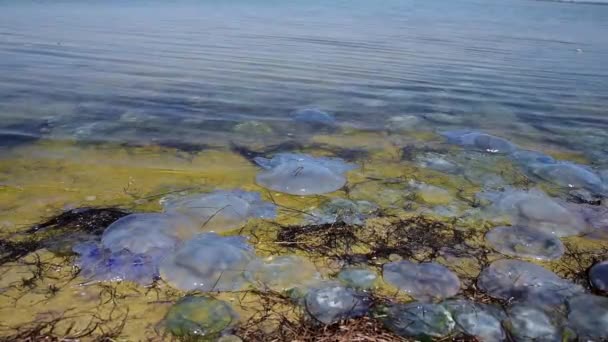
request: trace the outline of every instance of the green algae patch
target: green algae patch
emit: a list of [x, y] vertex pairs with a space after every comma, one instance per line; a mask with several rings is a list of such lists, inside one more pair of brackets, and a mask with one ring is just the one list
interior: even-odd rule
[[229, 151], [203, 151], [186, 155], [175, 150], [157, 147], [127, 147], [112, 145], [78, 145], [65, 142], [42, 142], [17, 148], [0, 161], [0, 178], [4, 185], [0, 194], [0, 222], [14, 232], [36, 222], [42, 217], [58, 212], [70, 207], [95, 206], [120, 206], [142, 211], [159, 211], [158, 199], [163, 194], [184, 189], [200, 189], [204, 190], [220, 188], [254, 187], [253, 182], [257, 169], [244, 158]]

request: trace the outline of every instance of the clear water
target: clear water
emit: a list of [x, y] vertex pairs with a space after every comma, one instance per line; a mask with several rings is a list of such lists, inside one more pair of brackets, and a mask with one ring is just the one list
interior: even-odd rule
[[[226, 235], [244, 235], [256, 254], [254, 280], [267, 272], [282, 284], [327, 281], [324, 286], [347, 295], [341, 302], [350, 309], [354, 296], [332, 283], [345, 265], [332, 258], [334, 250], [318, 255], [295, 251], [280, 238], [279, 226], [310, 224], [316, 214], [331, 226], [344, 213], [356, 218], [357, 253], [373, 255], [381, 241], [397, 252], [369, 260], [365, 269], [378, 277], [371, 290], [390, 297], [397, 292], [383, 280], [382, 265], [399, 258], [440, 263], [458, 276], [462, 284], [455, 298], [472, 296], [462, 289], [475, 283], [479, 273], [534, 270], [547, 279], [547, 289], [572, 281], [577, 294], [590, 284], [585, 270], [606, 257], [608, 238], [608, 9], [604, 1], [585, 3], [522, 0], [248, 1], [100, 1], [0, 1], [0, 339], [24, 340], [26, 331], [77, 339], [104, 335], [119, 340], [166, 340], [166, 313], [185, 293], [162, 270], [155, 285], [105, 281], [98, 283], [86, 278], [115, 280], [111, 259], [129, 275], [132, 259], [157, 261], [153, 255], [104, 254], [97, 248], [100, 239], [79, 228], [31, 233], [26, 229], [68, 209], [87, 207], [117, 207], [129, 212], [161, 212], [167, 204], [184, 196], [231, 189], [251, 191], [277, 210], [276, 218], [251, 219]], [[483, 240], [490, 228], [512, 224], [557, 230], [567, 252], [558, 260], [526, 262], [489, 272], [486, 263], [510, 255]], [[293, 120], [293, 111], [314, 107], [335, 115], [337, 125], [331, 129], [313, 129]], [[261, 307], [257, 295], [223, 292], [216, 295], [230, 303], [244, 321]], [[45, 242], [35, 251], [5, 263], [7, 241], [22, 242], [32, 238]], [[225, 248], [216, 252], [191, 253], [196, 267], [224, 266]], [[575, 320], [582, 332], [608, 338], [608, 331], [584, 332], [587, 322], [608, 327], [604, 315], [582, 315]], [[485, 284], [503, 293], [513, 293], [519, 284], [486, 277]], [[225, 313], [215, 324], [233, 320], [227, 305], [211, 301], [208, 310]], [[555, 291], [545, 291], [538, 301], [552, 303], [566, 298]], [[594, 304], [590, 313], [605, 309], [605, 297], [583, 297]], [[76, 257], [69, 252], [94, 242], [93, 254]], [[287, 162], [267, 159], [279, 152], [300, 153]], [[329, 231], [308, 230], [321, 247]], [[531, 246], [514, 245], [520, 250], [510, 256], [524, 260]], [[157, 271], [152, 263], [143, 272], [147, 282]], [[459, 235], [438, 222], [457, 222]], [[462, 133], [461, 129], [481, 131], [498, 137]], [[437, 316], [448, 315], [446, 310], [429, 304]], [[245, 220], [248, 206], [243, 203], [239, 215]], [[517, 290], [534, 298], [539, 292]], [[304, 265], [304, 273], [289, 272]], [[506, 193], [517, 198], [501, 201]], [[432, 278], [421, 287], [434, 285]]]
[[[225, 133], [241, 120], [284, 121], [292, 110], [313, 105], [335, 114], [339, 120], [372, 129], [382, 128], [387, 117], [398, 114], [449, 113], [461, 116], [484, 113], [483, 119], [467, 123], [467, 127], [478, 126], [537, 137], [539, 130], [554, 138], [554, 129], [608, 128], [608, 118], [605, 114], [608, 97], [608, 7], [595, 4], [577, 4], [522, 0], [508, 1], [358, 1], [323, 2], [313, 1], [233, 1], [221, 5], [214, 1], [168, 3], [141, 1], [126, 5], [120, 2], [0, 1], [0, 126], [4, 134], [14, 139], [14, 135], [49, 138], [148, 143], [179, 140], [191, 144], [225, 144], [229, 139]], [[503, 120], [506, 112], [514, 119]]]

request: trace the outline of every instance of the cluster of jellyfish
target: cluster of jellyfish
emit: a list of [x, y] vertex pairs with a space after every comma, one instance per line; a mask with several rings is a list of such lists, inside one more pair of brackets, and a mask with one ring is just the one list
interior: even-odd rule
[[[373, 305], [369, 294], [379, 279], [410, 296], [415, 301], [386, 305], [379, 316], [386, 326], [399, 335], [418, 338], [442, 338], [458, 332], [486, 341], [504, 341], [508, 337], [520, 341], [560, 341], [577, 337], [591, 340], [608, 338], [608, 298], [588, 293], [581, 287], [532, 262], [560, 259], [566, 249], [559, 238], [592, 234], [606, 227], [601, 224], [593, 225], [604, 216], [593, 206], [571, 203], [550, 197], [538, 189], [527, 190], [507, 189], [480, 192], [478, 196], [489, 216], [508, 217], [512, 225], [494, 227], [485, 236], [486, 244], [505, 257], [495, 261], [481, 271], [476, 286], [490, 297], [510, 303], [507, 307], [479, 303], [457, 297], [461, 290], [461, 280], [451, 269], [436, 262], [417, 263], [405, 260], [389, 261], [382, 266], [381, 272], [362, 266], [345, 266], [334, 279], [324, 279], [313, 264], [305, 258], [293, 254], [260, 259], [246, 237], [219, 235], [243, 226], [250, 219], [274, 220], [278, 208], [272, 203], [263, 200], [259, 193], [240, 190], [225, 190], [162, 199], [162, 213], [135, 213], [119, 219], [108, 227], [99, 240], [79, 244], [74, 247], [82, 276], [91, 281], [131, 281], [147, 284], [159, 279], [182, 291], [236, 291], [252, 286], [282, 291], [298, 288], [301, 294], [297, 301], [313, 319], [322, 324], [331, 324], [341, 320], [369, 314]], [[256, 179], [257, 184], [270, 190], [300, 196], [326, 194], [342, 188], [346, 182], [346, 174], [358, 166], [339, 159], [292, 153], [280, 153], [268, 158], [254, 158], [260, 169]], [[576, 189], [600, 196], [606, 195], [606, 187], [598, 175], [585, 166], [556, 160], [539, 152], [522, 150], [505, 139], [474, 131], [450, 131], [443, 133], [448, 142], [467, 148], [506, 155], [529, 174], [562, 187]], [[192, 334], [219, 335], [229, 332], [236, 324], [238, 316], [228, 303], [211, 297], [190, 295], [175, 303], [165, 318], [166, 328], [176, 335]], [[334, 199], [307, 217], [307, 223], [316, 224], [340, 221], [359, 226], [379, 208], [371, 202]], [[590, 283], [598, 293], [608, 292], [608, 261], [600, 261], [589, 270]], [[309, 110], [296, 114], [296, 119], [334, 125], [334, 119], [326, 113]], [[425, 165], [447, 172], [455, 170], [451, 161], [427, 160]]]

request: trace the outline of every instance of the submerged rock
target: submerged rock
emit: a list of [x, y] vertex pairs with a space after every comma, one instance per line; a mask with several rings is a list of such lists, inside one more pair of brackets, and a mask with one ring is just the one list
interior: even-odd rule
[[249, 264], [254, 258], [253, 248], [247, 244], [245, 237], [239, 236], [222, 237], [214, 233], [207, 233], [197, 236], [166, 257], [160, 265], [160, 276], [171, 285], [179, 289], [187, 291], [193, 290], [206, 291], [232, 291], [241, 289], [247, 281], [246, 276], [246, 271]]
[[406, 337], [413, 337], [421, 339], [425, 339], [445, 337], [451, 333], [455, 327], [455, 323], [451, 315], [443, 305], [416, 302], [412, 302], [407, 304], [394, 304], [385, 309], [384, 317], [382, 319], [384, 324], [398, 335]]
[[513, 153], [517, 148], [514, 144], [505, 139], [487, 134], [478, 132], [463, 130], [456, 130], [452, 131], [447, 131], [441, 133], [447, 140], [450, 143], [491, 153]]
[[378, 277], [377, 273], [371, 269], [354, 267], [349, 267], [342, 270], [337, 276], [338, 280], [347, 286], [353, 288], [365, 290], [370, 289], [374, 286]]
[[383, 269], [383, 277], [386, 282], [405, 292], [409, 295], [417, 299], [425, 301], [447, 298], [455, 295], [460, 289], [460, 280], [454, 273], [444, 266], [434, 263], [423, 263], [417, 264], [403, 260], [384, 264]]
[[176, 337], [191, 339], [195, 338], [203, 340], [214, 340], [218, 338], [225, 332], [232, 328], [238, 318], [235, 312], [226, 302], [212, 298], [199, 296], [186, 296], [174, 304], [169, 310], [164, 320], [164, 324], [167, 330]]
[[256, 192], [250, 192], [239, 190], [226, 191], [221, 190], [205, 194], [197, 194], [184, 197], [170, 198], [163, 199], [162, 202], [165, 212], [170, 213], [178, 213], [189, 217], [198, 224], [201, 230], [208, 231], [223, 232], [238, 228], [245, 224], [248, 220], [253, 218], [272, 219], [276, 217], [276, 205], [262, 200], [260, 194]]
[[79, 255], [75, 264], [80, 270], [79, 275], [89, 281], [131, 281], [143, 284], [150, 284], [158, 275], [158, 265], [164, 256], [166, 251], [158, 249], [151, 250], [144, 254], [140, 254], [132, 253], [124, 249], [117, 252], [112, 252], [95, 242], [87, 242], [75, 245], [73, 251]]
[[517, 304], [507, 310], [509, 318], [506, 325], [509, 331], [516, 341], [553, 341], [557, 342], [562, 341], [560, 329], [554, 321], [542, 310], [536, 307], [523, 304]]
[[378, 210], [378, 207], [372, 203], [367, 201], [354, 201], [338, 198], [330, 201], [324, 204], [318, 209], [314, 211], [310, 215], [306, 217], [308, 222], [312, 224], [329, 224], [338, 222], [342, 222], [351, 225], [362, 225], [365, 219]]
[[552, 272], [538, 265], [523, 261], [517, 260], [502, 259], [494, 262], [480, 273], [477, 282], [478, 287], [492, 297], [507, 300], [515, 299], [530, 302], [541, 305], [553, 306], [562, 304], [567, 298], [583, 291], [582, 287], [559, 277]]
[[307, 108], [305, 109], [301, 109], [294, 112], [291, 115], [294, 121], [305, 124], [315, 127], [332, 127], [336, 126], [336, 119], [330, 114], [326, 112], [317, 109], [311, 108]]
[[604, 297], [587, 294], [583, 294], [568, 299], [568, 322], [571, 328], [573, 328], [581, 340], [603, 340], [608, 339], [608, 298]]
[[118, 252], [124, 249], [136, 254], [146, 253], [154, 249], [170, 250], [182, 241], [190, 238], [198, 232], [198, 225], [185, 216], [174, 214], [148, 213], [142, 213], [140, 214], [132, 214], [124, 217], [111, 224], [103, 233], [101, 240], [103, 246], [113, 252]]
[[580, 235], [588, 231], [587, 225], [582, 216], [557, 202], [538, 190], [525, 191], [521, 190], [508, 189], [502, 192], [487, 192], [479, 194], [478, 198], [482, 200], [488, 200], [493, 203], [488, 209], [488, 214], [492, 216], [503, 215], [507, 215], [511, 220], [511, 224], [532, 227], [536, 230], [559, 237], [576, 235]]
[[450, 313], [456, 324], [456, 329], [469, 336], [473, 336], [483, 341], [493, 342], [494, 341], [505, 341], [506, 335], [502, 327], [502, 321], [507, 315], [499, 308], [491, 305], [483, 304], [479, 304], [471, 301], [458, 299], [446, 301], [442, 304]]
[[256, 262], [249, 267], [251, 276], [257, 284], [264, 288], [280, 291], [284, 291], [299, 286], [318, 280], [320, 276], [314, 264], [307, 260], [301, 257], [293, 255], [280, 256], [270, 257], [263, 261]]
[[356, 166], [345, 162], [337, 158], [312, 157], [304, 154], [280, 153], [269, 159], [259, 157], [255, 158], [255, 162], [266, 170], [258, 174], [255, 181], [262, 186], [277, 191], [295, 195], [311, 195], [329, 193], [337, 190], [343, 187], [346, 182], [346, 178], [344, 174], [348, 171], [356, 168]]
[[328, 282], [311, 289], [306, 296], [305, 303], [307, 311], [310, 315], [320, 322], [326, 324], [330, 324], [345, 319], [363, 316], [367, 314], [370, 308], [369, 300], [365, 294], [356, 291], [342, 286], [338, 283]]
[[562, 242], [554, 235], [544, 233], [527, 227], [519, 226], [503, 227], [497, 227], [488, 232], [485, 237], [486, 241], [497, 251], [505, 255], [542, 260], [553, 260], [558, 259], [563, 255], [565, 248]]
[[592, 286], [597, 289], [604, 292], [608, 292], [608, 260], [593, 265], [589, 271], [589, 279]]

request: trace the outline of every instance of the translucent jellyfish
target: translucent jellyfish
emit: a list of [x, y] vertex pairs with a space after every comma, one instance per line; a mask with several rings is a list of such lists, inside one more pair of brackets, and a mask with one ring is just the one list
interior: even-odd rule
[[76, 261], [76, 265], [80, 270], [79, 275], [89, 281], [131, 281], [143, 284], [150, 284], [158, 275], [158, 264], [165, 254], [163, 250], [155, 249], [143, 254], [135, 254], [123, 249], [117, 252], [112, 252], [98, 244], [94, 242], [87, 242], [74, 246], [73, 251], [79, 255]]
[[337, 190], [343, 187], [346, 182], [346, 178], [344, 174], [348, 171], [356, 168], [356, 166], [345, 162], [340, 159], [334, 158], [325, 158], [321, 157], [317, 158], [302, 154], [282, 153], [275, 155], [272, 159], [260, 158], [262, 157], [255, 158], [256, 163], [265, 169], [256, 178], [256, 182], [262, 186], [277, 191], [295, 195], [311, 195], [329, 193]]
[[446, 190], [442, 188], [431, 185], [421, 183], [413, 185], [417, 199], [427, 204], [432, 205], [443, 205], [448, 204], [454, 200], [453, 196]]
[[262, 287], [279, 291], [284, 291], [292, 288], [310, 283], [320, 279], [320, 275], [317, 271], [316, 266], [306, 259], [293, 255], [288, 255], [284, 256], [278, 256], [270, 257], [262, 261], [253, 262], [249, 267], [251, 275], [255, 282]]
[[551, 317], [544, 311], [536, 307], [523, 304], [517, 304], [508, 309], [508, 322], [506, 325], [509, 331], [516, 341], [553, 341], [557, 342], [562, 341], [560, 329]]
[[547, 155], [540, 152], [528, 150], [517, 150], [509, 156], [522, 167], [528, 167], [536, 165], [547, 164], [552, 164], [557, 163], [555, 159]]
[[176, 337], [192, 340], [196, 338], [200, 339], [209, 340], [217, 338], [223, 333], [229, 330], [234, 326], [238, 317], [228, 303], [217, 299], [200, 296], [186, 296], [174, 304], [169, 310], [164, 319], [164, 324], [167, 330]]
[[581, 340], [604, 340], [608, 339], [608, 298], [604, 297], [587, 294], [582, 294], [569, 299], [567, 304], [568, 308], [568, 322], [571, 328], [575, 330]]
[[176, 288], [187, 291], [191, 290], [210, 291], [232, 291], [241, 289], [247, 282], [246, 271], [249, 264], [255, 257], [252, 247], [248, 245], [245, 237], [239, 236], [222, 237], [214, 233], [206, 233], [197, 236], [183, 244], [180, 248], [166, 257], [160, 264], [160, 274], [163, 279]]
[[448, 159], [444, 156], [440, 154], [436, 153], [427, 153], [415, 156], [415, 161], [419, 166], [441, 172], [448, 173], [457, 173], [460, 171], [460, 167], [454, 162]]
[[392, 132], [405, 131], [410, 131], [420, 129], [418, 127], [422, 120], [418, 117], [413, 115], [400, 115], [398, 116], [394, 116], [388, 119], [387, 125], [387, 129]]
[[343, 222], [350, 225], [362, 225], [367, 217], [368, 217], [378, 210], [378, 207], [373, 203], [366, 201], [352, 201], [345, 199], [337, 198], [325, 203], [318, 209], [313, 211], [310, 215], [306, 216], [307, 222], [313, 224], [328, 224], [339, 222]]
[[370, 308], [370, 302], [367, 296], [354, 290], [333, 282], [326, 282], [312, 289], [307, 293], [305, 301], [306, 309], [309, 314], [317, 320], [325, 324], [330, 324], [345, 319], [363, 316], [367, 314]]
[[544, 194], [543, 192], [534, 189], [529, 191], [508, 189], [503, 192], [482, 193], [477, 197], [483, 200], [489, 200], [493, 203], [489, 208], [489, 215], [495, 216], [501, 214], [509, 216], [512, 224], [517, 225], [532, 227], [536, 230], [540, 231], [560, 237], [576, 235], [580, 235], [588, 231], [588, 227], [582, 216]]
[[565, 248], [562, 242], [554, 235], [545, 233], [531, 228], [520, 226], [514, 226], [506, 227], [497, 227], [488, 232], [485, 237], [486, 241], [497, 251], [505, 255], [542, 260], [553, 260], [558, 259], [563, 255]]
[[378, 277], [377, 273], [371, 269], [355, 267], [351, 267], [343, 269], [338, 275], [337, 279], [344, 284], [349, 287], [365, 290], [370, 289], [374, 286]]
[[437, 304], [414, 302], [406, 304], [394, 304], [387, 307], [382, 319], [385, 326], [400, 336], [410, 337], [414, 337], [425, 340], [432, 338], [440, 338], [449, 335], [455, 327], [455, 323], [451, 315], [444, 306]]
[[312, 108], [307, 108], [298, 110], [292, 113], [292, 117], [294, 121], [306, 124], [315, 127], [332, 127], [336, 126], [336, 119], [330, 114], [320, 110]]
[[585, 189], [595, 193], [604, 193], [605, 189], [601, 178], [590, 169], [581, 165], [568, 162], [557, 162], [559, 163], [550, 164], [538, 163], [534, 165], [530, 166], [530, 171], [535, 175], [547, 181], [555, 184], [564, 188], [575, 188]]
[[146, 253], [154, 249], [173, 249], [176, 245], [182, 241], [190, 238], [198, 232], [198, 226], [191, 220], [184, 216], [172, 214], [150, 213], [141, 213], [128, 215], [114, 222], [104, 231], [101, 241], [103, 246], [113, 252], [118, 252], [124, 249], [136, 254]]
[[604, 292], [608, 292], [608, 260], [598, 263], [591, 267], [589, 274], [589, 279], [591, 284], [594, 288]]
[[461, 146], [492, 153], [513, 153], [517, 148], [515, 145], [505, 139], [487, 134], [472, 131], [462, 130], [456, 130], [452, 131], [448, 131], [441, 133], [449, 143], [456, 144]]
[[567, 298], [583, 291], [582, 287], [559, 277], [552, 272], [538, 265], [523, 261], [517, 260], [502, 259], [494, 262], [480, 273], [477, 283], [479, 288], [491, 296], [497, 298], [506, 300], [513, 299], [518, 299], [536, 303], [537, 304], [551, 306], [562, 304]]
[[403, 260], [384, 264], [383, 269], [383, 277], [386, 282], [404, 291], [414, 298], [425, 301], [450, 297], [455, 295], [460, 289], [460, 280], [452, 271], [441, 265], [434, 263], [423, 263], [417, 264]]
[[260, 194], [256, 192], [250, 192], [238, 190], [226, 191], [221, 190], [210, 193], [193, 195], [185, 197], [169, 198], [162, 201], [165, 212], [172, 213], [179, 213], [188, 216], [198, 224], [203, 230], [208, 231], [223, 232], [238, 228], [245, 224], [247, 220], [254, 218], [271, 219], [276, 217], [276, 206], [271, 203], [262, 200]]
[[456, 329], [469, 336], [473, 336], [482, 341], [501, 341], [505, 340], [506, 335], [502, 327], [502, 320], [506, 319], [506, 314], [499, 308], [491, 305], [481, 304], [466, 300], [451, 300], [441, 303], [451, 314], [456, 324]]

